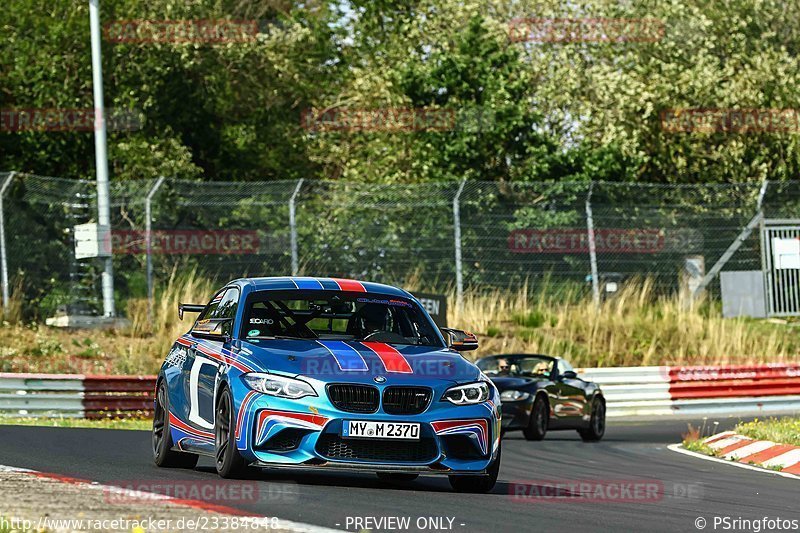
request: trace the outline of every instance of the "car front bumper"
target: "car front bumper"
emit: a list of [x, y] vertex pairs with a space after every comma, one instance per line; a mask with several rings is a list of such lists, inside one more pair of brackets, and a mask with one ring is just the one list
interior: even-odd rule
[[[238, 407], [236, 442], [240, 453], [255, 466], [317, 468], [333, 470], [437, 474], [479, 474], [485, 472], [499, 448], [500, 414], [497, 402], [492, 400], [472, 406], [454, 406], [446, 402], [433, 401], [424, 413], [413, 415], [390, 415], [379, 411], [371, 414], [350, 413], [338, 410], [328, 403], [327, 398], [306, 398], [299, 400], [288, 400], [249, 392]], [[342, 436], [342, 425], [347, 420], [420, 423], [420, 440], [346, 438]]]

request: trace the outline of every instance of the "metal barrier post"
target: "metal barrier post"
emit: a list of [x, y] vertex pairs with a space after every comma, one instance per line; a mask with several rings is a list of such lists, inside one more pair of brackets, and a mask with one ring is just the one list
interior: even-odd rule
[[291, 259], [291, 272], [293, 276], [297, 276], [299, 269], [299, 258], [296, 219], [296, 198], [302, 186], [304, 179], [301, 178], [298, 182], [289, 200], [289, 213], [290, 235]]
[[460, 210], [460, 198], [467, 180], [463, 179], [459, 187], [453, 200], [454, 241], [455, 255], [456, 285], [456, 306], [460, 313], [463, 307], [463, 276], [462, 253], [461, 233]]
[[587, 196], [585, 206], [587, 221], [587, 227], [590, 261], [593, 299], [594, 306], [599, 309], [600, 303], [600, 290], [599, 285], [595, 235], [592, 209], [591, 204], [591, 199], [593, 191], [593, 182], [590, 182]]
[[145, 213], [146, 219], [145, 223], [146, 255], [146, 269], [147, 287], [148, 309], [148, 319], [152, 321], [153, 317], [153, 307], [154, 303], [153, 296], [153, 274], [152, 255], [151, 226], [152, 222], [151, 209], [152, 198], [166, 179], [161, 175], [157, 180], [146, 196], [145, 203]]
[[705, 276], [692, 294], [692, 301], [697, 299], [735, 253], [747, 239], [755, 228], [759, 226], [764, 217], [762, 205], [768, 186], [769, 181], [765, 179], [762, 184], [758, 195], [756, 213]]
[[0, 188], [0, 260], [2, 272], [2, 301], [4, 310], [8, 308], [10, 298], [6, 243], [5, 234], [5, 226], [4, 222], [5, 218], [4, 205], [4, 196], [7, 189], [17, 172], [13, 171], [8, 175]]

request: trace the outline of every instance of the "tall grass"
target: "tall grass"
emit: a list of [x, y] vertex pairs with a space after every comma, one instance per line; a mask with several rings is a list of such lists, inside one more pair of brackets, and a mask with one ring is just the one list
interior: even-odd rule
[[[547, 280], [525, 285], [516, 290], [469, 291], [465, 294], [463, 308], [457, 308], [451, 289], [448, 324], [479, 334], [481, 347], [473, 356], [497, 353], [542, 353], [565, 357], [576, 366], [614, 366], [679, 364], [739, 364], [761, 362], [796, 361], [800, 348], [800, 328], [790, 324], [763, 320], [723, 318], [717, 304], [708, 301], [688, 308], [681, 299], [657, 294], [652, 279], [630, 281], [597, 309], [579, 284], [560, 284]], [[156, 372], [175, 339], [190, 328], [194, 315], [179, 321], [176, 308], [180, 302], [205, 303], [219, 286], [193, 270], [176, 270], [157, 290], [151, 317], [145, 299], [128, 302], [127, 314], [132, 326], [124, 331], [65, 331], [32, 324], [3, 323], [0, 327], [0, 370], [5, 371], [144, 374]], [[407, 277], [406, 287], [417, 289], [422, 286], [418, 276]]]
[[156, 368], [177, 338], [188, 330], [194, 319], [194, 315], [185, 316], [182, 322], [178, 316], [178, 303], [206, 303], [218, 287], [210, 280], [199, 275], [195, 269], [184, 271], [174, 269], [163, 287], [157, 290], [151, 316], [146, 298], [128, 301], [127, 315], [131, 322], [129, 334], [131, 338], [123, 353], [120, 363], [123, 368], [137, 369], [146, 368]]
[[4, 307], [0, 301], [0, 321], [11, 324], [19, 324], [22, 320], [22, 307], [23, 281], [20, 276], [9, 292], [9, 298], [8, 303]]
[[717, 304], [705, 302], [690, 307], [678, 296], [665, 296], [655, 293], [653, 279], [629, 281], [614, 297], [607, 299], [597, 310], [590, 298], [580, 295], [577, 288], [557, 291], [546, 282], [534, 292], [527, 285], [514, 292], [497, 291], [465, 295], [463, 309], [451, 308], [448, 319], [455, 326], [473, 330], [481, 336], [482, 346], [477, 354], [524, 352], [543, 353], [565, 357], [577, 366], [612, 366], [678, 364], [727, 364], [795, 360], [800, 352], [800, 331], [791, 325], [744, 318], [730, 319], [723, 318]]

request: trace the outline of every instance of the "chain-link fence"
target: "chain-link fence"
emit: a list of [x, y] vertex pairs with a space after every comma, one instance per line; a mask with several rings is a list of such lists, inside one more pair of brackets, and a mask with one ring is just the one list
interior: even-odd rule
[[[201, 275], [223, 282], [234, 277], [296, 274], [358, 278], [403, 285], [412, 280], [416, 287], [430, 291], [514, 288], [526, 283], [566, 283], [596, 290], [634, 276], [652, 277], [660, 291], [677, 291], [688, 264], [700, 269], [699, 277], [719, 263], [727, 270], [760, 270], [761, 256], [758, 233], [741, 233], [757, 214], [787, 218], [800, 216], [800, 182], [694, 185], [587, 182], [510, 183], [467, 181], [440, 183], [382, 185], [319, 180], [252, 182], [203, 182], [164, 178], [112, 183], [112, 247], [115, 265], [115, 290], [120, 310], [125, 299], [147, 297], [149, 284], [162, 284], [174, 271], [194, 269]], [[91, 180], [72, 180], [15, 173], [0, 173], [0, 237], [4, 290], [22, 291], [27, 314], [42, 317], [61, 312], [99, 313], [99, 264], [94, 260], [75, 260], [73, 227], [96, 219], [95, 183]], [[728, 258], [725, 252], [745, 235], [744, 243]], [[714, 281], [708, 287], [713, 295], [718, 289]]]

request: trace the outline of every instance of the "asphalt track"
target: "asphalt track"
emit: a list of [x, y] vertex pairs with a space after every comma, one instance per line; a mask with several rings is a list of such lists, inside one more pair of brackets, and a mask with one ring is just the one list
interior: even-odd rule
[[[256, 501], [215, 501], [242, 510], [330, 528], [356, 530], [365, 522], [355, 523], [355, 517], [410, 517], [410, 530], [445, 531], [493, 532], [506, 531], [699, 531], [695, 524], [698, 517], [706, 519], [706, 531], [723, 531], [723, 523], [714, 528], [714, 516], [758, 520], [764, 517], [800, 520], [800, 481], [681, 455], [666, 448], [679, 440], [687, 422], [671, 421], [635, 424], [611, 424], [602, 443], [583, 444], [574, 432], [551, 432], [543, 442], [527, 442], [516, 432], [504, 438], [500, 480], [491, 495], [452, 493], [446, 478], [426, 477], [407, 484], [392, 485], [379, 481], [374, 475], [282, 470], [257, 472], [249, 482], [261, 492]], [[149, 432], [9, 426], [0, 426], [0, 463], [126, 487], [134, 482], [215, 485], [238, 482], [218, 479], [207, 458], [194, 470], [159, 469], [151, 463]], [[645, 483], [657, 487], [657, 493], [628, 494], [634, 501], [617, 501], [609, 490], [609, 483]], [[600, 483], [574, 491], [569, 487], [559, 489], [559, 498], [553, 499], [555, 482]], [[586, 488], [598, 486], [612, 498], [603, 501], [587, 497]], [[444, 528], [420, 521], [430, 517], [444, 519]], [[733, 426], [733, 421], [720, 424], [720, 430]], [[733, 527], [727, 531], [753, 530]]]

